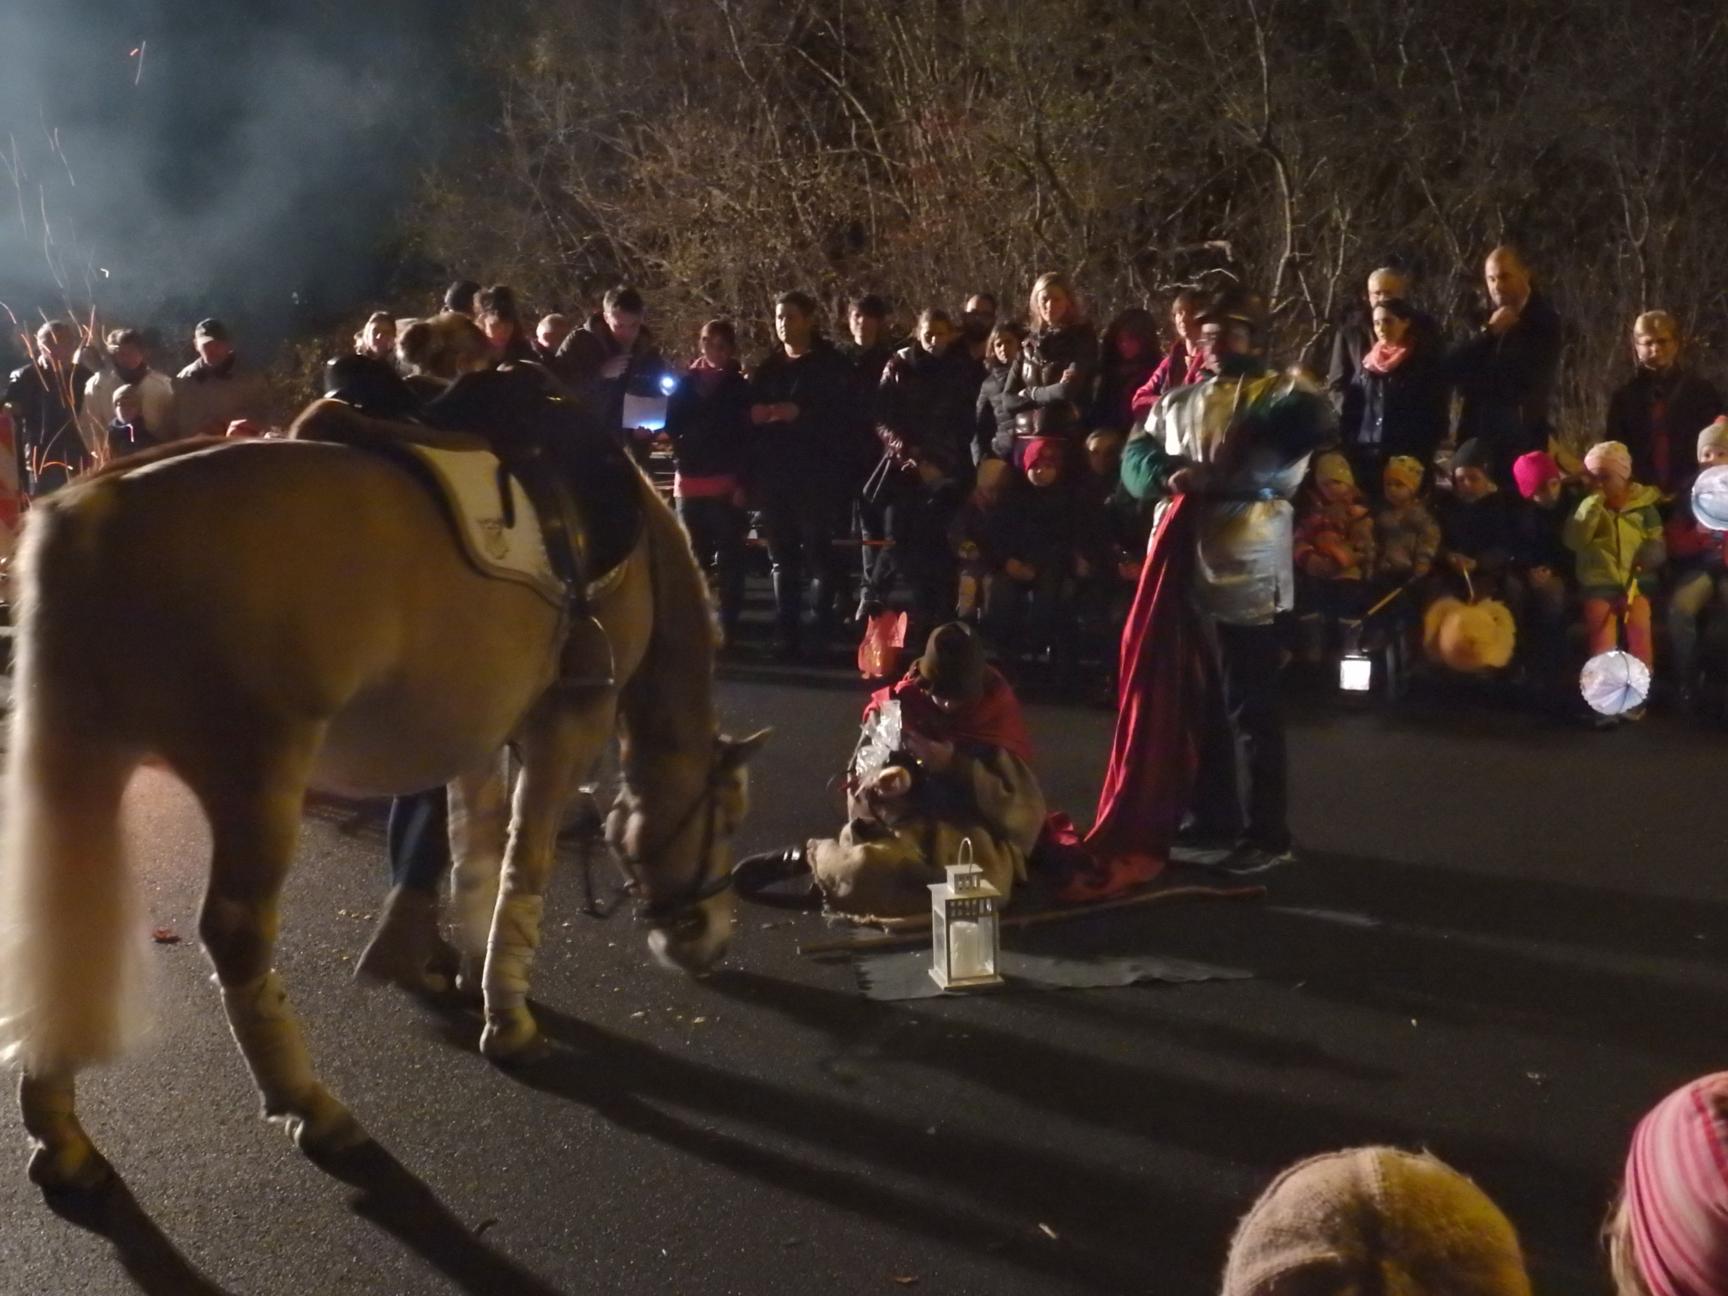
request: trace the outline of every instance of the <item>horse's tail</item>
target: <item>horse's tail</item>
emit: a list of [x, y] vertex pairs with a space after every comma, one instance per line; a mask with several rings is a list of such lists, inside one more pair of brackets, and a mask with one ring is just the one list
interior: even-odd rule
[[142, 935], [124, 866], [120, 820], [121, 798], [139, 755], [114, 736], [120, 724], [105, 669], [124, 653], [102, 581], [102, 522], [116, 502], [103, 483], [73, 488], [32, 508], [17, 561], [21, 594], [16, 608], [13, 700], [0, 841], [0, 1058], [39, 1074], [107, 1060], [142, 1026]]

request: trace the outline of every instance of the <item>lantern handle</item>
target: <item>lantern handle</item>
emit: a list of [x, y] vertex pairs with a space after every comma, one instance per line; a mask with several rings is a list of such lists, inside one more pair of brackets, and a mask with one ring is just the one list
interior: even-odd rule
[[958, 856], [957, 863], [961, 865], [975, 865], [972, 841], [969, 836], [963, 838], [958, 850]]

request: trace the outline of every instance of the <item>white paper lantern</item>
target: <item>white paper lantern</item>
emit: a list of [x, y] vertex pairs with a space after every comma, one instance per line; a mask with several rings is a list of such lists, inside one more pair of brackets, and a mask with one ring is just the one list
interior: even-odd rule
[[1650, 669], [1639, 659], [1626, 651], [1615, 650], [1596, 655], [1586, 662], [1580, 677], [1581, 694], [1592, 709], [1605, 716], [1620, 716], [1642, 705], [1648, 696], [1651, 682]]
[[1692, 492], [1692, 504], [1694, 516], [1701, 525], [1715, 532], [1728, 532], [1728, 465], [1717, 465], [1703, 470], [1695, 480]]

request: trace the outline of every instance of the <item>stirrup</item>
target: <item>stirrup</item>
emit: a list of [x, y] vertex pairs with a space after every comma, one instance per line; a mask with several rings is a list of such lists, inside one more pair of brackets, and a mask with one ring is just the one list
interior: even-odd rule
[[[612, 688], [616, 685], [616, 660], [610, 638], [604, 627], [593, 614], [585, 611], [574, 614], [560, 654], [558, 676], [555, 682], [560, 689], [576, 690]], [[597, 673], [578, 674], [566, 671], [566, 667], [574, 661], [584, 664], [603, 661], [604, 669]]]

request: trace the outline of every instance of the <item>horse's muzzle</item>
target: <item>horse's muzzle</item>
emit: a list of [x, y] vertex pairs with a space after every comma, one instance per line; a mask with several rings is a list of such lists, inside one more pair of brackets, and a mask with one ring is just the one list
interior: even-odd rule
[[650, 950], [663, 965], [695, 976], [707, 972], [726, 953], [731, 933], [733, 902], [730, 891], [712, 897], [667, 923], [652, 925], [648, 939]]

